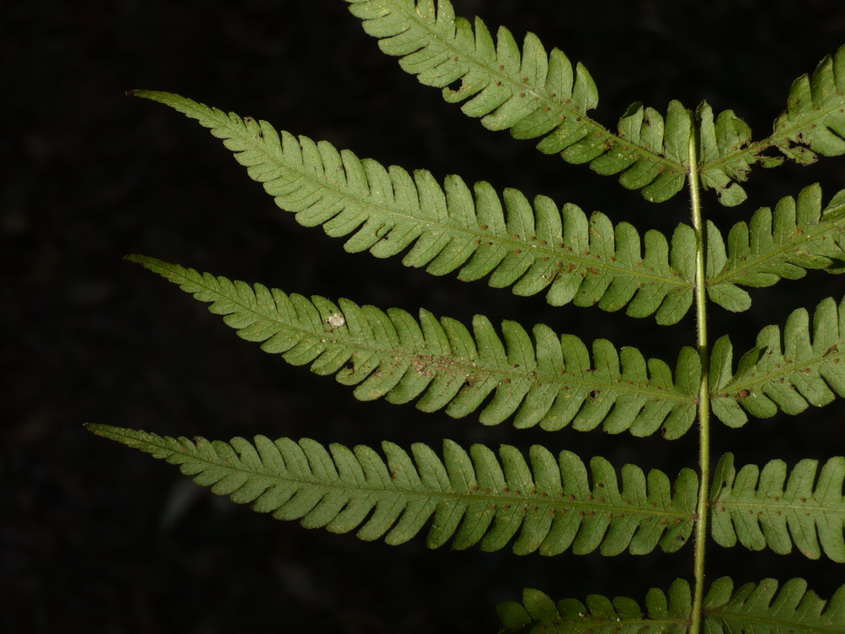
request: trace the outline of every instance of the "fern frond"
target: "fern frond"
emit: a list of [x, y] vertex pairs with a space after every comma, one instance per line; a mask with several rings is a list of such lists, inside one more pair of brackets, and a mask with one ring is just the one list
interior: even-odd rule
[[[724, 205], [734, 205], [743, 201], [746, 196], [739, 183], [745, 181], [750, 168], [755, 164], [770, 167], [780, 165], [785, 157], [802, 164], [814, 163], [819, 156], [837, 156], [845, 154], [845, 46], [841, 46], [834, 56], [824, 58], [811, 75], [803, 75], [794, 81], [790, 89], [786, 111], [775, 120], [773, 132], [769, 137], [752, 143], [749, 127], [731, 111], [724, 111], [714, 120], [710, 107], [703, 103], [698, 112], [702, 153], [699, 168], [704, 184], [717, 190]], [[764, 153], [773, 147], [779, 150], [783, 156], [772, 156]]]
[[839, 564], [845, 562], [845, 499], [842, 494], [845, 480], [845, 457], [831, 458], [820, 468], [817, 460], [805, 459], [800, 461], [789, 471], [783, 460], [771, 460], [760, 469], [757, 465], [745, 465], [737, 471], [732, 453], [727, 453], [721, 457], [714, 473], [711, 500], [711, 527], [714, 540], [722, 546], [733, 547], [737, 542], [752, 550], [761, 550], [767, 547], [779, 554], [789, 554], [794, 546], [809, 559], [818, 559], [822, 553]]
[[794, 81], [789, 92], [786, 111], [776, 119], [770, 142], [789, 158], [801, 164], [808, 164], [816, 161], [819, 155], [827, 157], [845, 155], [845, 44], [834, 55], [825, 57], [811, 74], [801, 76]]
[[670, 102], [665, 119], [657, 110], [634, 103], [618, 122], [618, 133], [613, 133], [586, 115], [599, 103], [597, 89], [587, 69], [579, 62], [574, 69], [567, 56], [555, 47], [549, 53], [534, 33], [527, 33], [521, 49], [510, 32], [501, 26], [494, 37], [478, 17], [473, 23], [456, 16], [449, 0], [347, 0], [352, 14], [361, 19], [365, 32], [378, 39], [382, 52], [400, 58], [399, 65], [423, 84], [440, 88], [447, 103], [462, 103], [461, 110], [469, 116], [480, 118], [482, 125], [491, 130], [509, 130], [516, 139], [542, 138], [537, 147], [542, 153], [559, 153], [566, 162], [588, 165], [600, 174], [620, 174], [619, 181], [627, 189], [640, 190], [645, 199], [656, 202], [668, 200], [684, 186], [688, 163], [688, 147], [692, 126], [690, 114], [678, 101]]
[[779, 325], [768, 325], [757, 335], [756, 346], [742, 356], [734, 374], [732, 361], [733, 349], [729, 338], [725, 335], [716, 341], [711, 351], [710, 369], [711, 403], [714, 414], [727, 425], [738, 428], [748, 421], [746, 412], [759, 419], [774, 416], [779, 410], [791, 415], [801, 413], [810, 405], [819, 407], [829, 404], [837, 395], [845, 397], [845, 298], [838, 305], [830, 297], [817, 304], [812, 321], [812, 335], [808, 310], [801, 308], [792, 312], [787, 319], [782, 334]]
[[608, 433], [629, 432], [639, 437], [661, 430], [666, 438], [677, 438], [687, 431], [694, 420], [701, 367], [697, 352], [688, 346], [679, 353], [674, 374], [667, 364], [657, 359], [646, 360], [634, 347], [618, 349], [605, 339], [593, 341], [592, 352], [574, 335], [559, 336], [543, 324], [533, 327], [533, 340], [517, 322], [505, 321], [501, 327], [503, 341], [487, 317], [475, 316], [471, 332], [459, 322], [420, 310], [419, 321], [401, 309], [384, 310], [342, 299], [336, 304], [318, 295], [310, 298], [215, 276], [143, 256], [129, 256], [131, 260], [168, 279], [200, 301], [212, 303], [208, 310], [218, 315], [244, 339], [262, 344], [261, 349], [294, 365], [310, 364], [312, 373], [335, 376], [340, 383], [356, 387], [353, 395], [364, 401], [384, 397], [391, 403], [406, 403], [416, 398], [416, 408], [429, 412], [444, 409], [451, 417], [464, 417], [480, 409], [480, 422], [494, 426], [512, 416], [515, 427], [557, 430], [570, 424], [579, 431], [601, 428]]
[[646, 595], [644, 609], [636, 600], [626, 597], [617, 597], [610, 599], [602, 595], [589, 595], [584, 602], [576, 599], [563, 599], [556, 603], [547, 595], [535, 589], [524, 589], [521, 602], [508, 601], [499, 605], [497, 611], [504, 631], [517, 633], [570, 634], [613, 634], [617, 632], [633, 632], [645, 634], [685, 634], [688, 630], [692, 608], [692, 595], [689, 583], [682, 579], [676, 579], [670, 586], [668, 593], [652, 587]]
[[441, 276], [458, 270], [459, 280], [470, 281], [487, 277], [491, 287], [511, 287], [515, 295], [530, 296], [546, 290], [546, 300], [552, 305], [598, 306], [612, 312], [626, 307], [629, 316], [644, 317], [654, 314], [659, 324], [674, 324], [685, 315], [692, 303], [696, 237], [691, 227], [680, 224], [669, 243], [663, 234], [650, 229], [642, 240], [636, 229], [625, 221], [614, 226], [605, 215], [595, 211], [589, 218], [577, 205], [567, 204], [561, 209], [548, 197], [538, 196], [532, 203], [518, 190], [506, 189], [502, 196], [485, 181], [470, 188], [459, 176], [447, 176], [442, 186], [428, 171], [418, 170], [412, 175], [398, 166], [385, 167], [370, 159], [361, 160], [347, 149], [339, 151], [329, 143], [277, 131], [266, 122], [225, 113], [174, 94], [151, 91], [136, 91], [135, 95], [168, 105], [210, 129], [248, 170], [250, 177], [263, 185], [281, 209], [294, 213], [298, 223], [308, 227], [321, 226], [330, 237], [347, 237], [343, 247], [350, 252], [368, 251], [381, 259], [405, 252], [402, 263]]
[[714, 634], [727, 634], [738, 632], [753, 634], [770, 634], [789, 632], [797, 634], [822, 633], [836, 634], [845, 631], [845, 586], [840, 586], [829, 600], [825, 600], [809, 589], [807, 582], [800, 578], [790, 579], [781, 585], [777, 580], [769, 578], [756, 583], [746, 583], [735, 589], [732, 579], [723, 576], [712, 583], [704, 599], [705, 631]]
[[[600, 595], [589, 595], [585, 602], [567, 598], [556, 603], [539, 590], [525, 589], [522, 602], [506, 602], [497, 607], [504, 632], [527, 634], [573, 634], [631, 632], [655, 634], [682, 634], [687, 633], [691, 618], [692, 598], [689, 583], [681, 578], [671, 584], [668, 593], [653, 587], [646, 596], [644, 610], [636, 600], [619, 596], [612, 600]], [[704, 599], [702, 631], [711, 634], [726, 634], [740, 631], [745, 634], [806, 633], [824, 633], [835, 634], [845, 631], [845, 586], [840, 586], [829, 601], [823, 600], [809, 590], [805, 580], [796, 577], [780, 585], [776, 579], [765, 579], [757, 583], [747, 583], [735, 589], [733, 581], [726, 576], [713, 581]]]
[[804, 278], [808, 269], [823, 269], [831, 273], [845, 272], [845, 190], [841, 190], [824, 206], [821, 187], [817, 184], [802, 189], [797, 198], [784, 197], [776, 205], [774, 211], [767, 207], [760, 208], [753, 215], [749, 223], [742, 221], [734, 225], [728, 234], [727, 245], [721, 233], [711, 221], [707, 222], [707, 282], [708, 298], [730, 311], [746, 311], [751, 305], [750, 295], [739, 286], [760, 287], [771, 286], [783, 278], [794, 280]]
[[486, 551], [500, 550], [511, 542], [514, 553], [555, 555], [569, 549], [579, 555], [597, 550], [605, 555], [650, 553], [657, 546], [672, 553], [685, 544], [691, 532], [697, 495], [697, 475], [687, 468], [679, 472], [673, 487], [665, 473], [652, 469], [647, 476], [638, 466], [626, 465], [621, 470], [621, 488], [616, 470], [604, 458], [592, 458], [589, 469], [577, 455], [564, 451], [557, 457], [540, 446], [532, 446], [528, 462], [517, 448], [501, 445], [498, 456], [489, 448], [476, 444], [468, 452], [452, 441], [444, 440], [442, 460], [426, 444], [414, 443], [410, 454], [391, 442], [382, 442], [383, 457], [371, 448], [359, 445], [351, 449], [336, 443], [327, 448], [313, 440], [269, 439], [257, 435], [252, 443], [237, 437], [228, 442], [169, 437], [106, 425], [88, 425], [89, 431], [180, 466], [181, 472], [218, 494], [283, 520], [299, 519], [304, 527], [346, 533], [357, 529], [356, 537], [369, 541], [383, 538], [389, 544], [401, 544], [413, 538], [428, 525], [427, 546], [435, 549], [450, 540], [453, 548], [461, 549], [476, 545]]
[[780, 163], [782, 159], [764, 156], [759, 153], [746, 150], [751, 142], [751, 130], [747, 123], [740, 118], [731, 110], [722, 111], [715, 119], [710, 105], [703, 101], [696, 110], [699, 133], [699, 149], [700, 179], [705, 188], [714, 190], [718, 196], [721, 203], [726, 206], [735, 206], [746, 200], [747, 195], [740, 183], [746, 181], [753, 165], [757, 163], [770, 167]]

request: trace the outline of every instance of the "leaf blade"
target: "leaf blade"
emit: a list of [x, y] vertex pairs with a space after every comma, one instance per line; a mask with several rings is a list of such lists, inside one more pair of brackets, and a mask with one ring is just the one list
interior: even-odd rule
[[[564, 599], [556, 602], [541, 591], [525, 588], [521, 602], [509, 601], [498, 605], [497, 610], [504, 632], [547, 632], [555, 634], [598, 632], [642, 632], [666, 634], [682, 634], [688, 631], [692, 616], [692, 595], [689, 583], [683, 579], [676, 579], [667, 591], [651, 587], [643, 604], [626, 597], [609, 598], [601, 595], [589, 595], [586, 600]], [[840, 586], [829, 600], [823, 600], [811, 590], [803, 579], [794, 578], [782, 583], [770, 578], [736, 587], [730, 577], [721, 577], [711, 583], [703, 602], [701, 630], [712, 634], [743, 632], [750, 634], [781, 632], [835, 634], [845, 628], [845, 586]]]
[[739, 469], [734, 466], [732, 453], [723, 455], [716, 467], [711, 500], [712, 533], [715, 541], [726, 548], [738, 543], [752, 550], [761, 550], [767, 547], [779, 554], [788, 554], [795, 548], [806, 557], [817, 560], [823, 554], [830, 559], [839, 563], [845, 562], [845, 499], [841, 493], [845, 479], [845, 457], [830, 458], [819, 468], [817, 460], [801, 460], [789, 472], [783, 460], [771, 460], [761, 469], [754, 465], [745, 465]]
[[692, 608], [692, 596], [689, 584], [686, 580], [677, 579], [672, 584], [668, 592], [653, 587], [647, 594], [643, 605], [627, 597], [617, 597], [611, 598], [596, 594], [588, 595], [584, 601], [576, 599], [563, 599], [556, 602], [543, 592], [529, 588], [524, 589], [521, 601], [509, 601], [497, 605], [497, 612], [504, 632], [547, 632], [551, 634], [562, 634], [596, 632], [637, 632], [652, 634], [684, 634], [688, 629]]
[[845, 189], [839, 192], [823, 206], [821, 188], [816, 184], [805, 188], [795, 197], [786, 196], [777, 203], [773, 212], [767, 206], [757, 209], [748, 223], [740, 221], [731, 228], [726, 242], [713, 223], [708, 223], [707, 293], [710, 300], [733, 312], [747, 310], [751, 304], [747, 292], [737, 287], [768, 287], [784, 279], [802, 279], [808, 270], [823, 270], [832, 274], [842, 273], [845, 259]]
[[742, 356], [734, 373], [731, 367], [732, 346], [726, 337], [719, 342], [720, 356], [711, 359], [710, 374], [712, 407], [716, 416], [726, 424], [736, 427], [744, 425], [748, 419], [746, 414], [759, 418], [768, 418], [780, 411], [793, 415], [803, 412], [810, 406], [821, 407], [830, 403], [838, 396], [845, 396], [845, 372], [842, 368], [842, 362], [845, 357], [845, 298], [838, 304], [831, 298], [826, 298], [818, 304], [811, 320], [807, 309], [797, 309], [790, 314], [784, 326], [770, 325], [762, 329], [758, 335], [756, 345]]
[[772, 578], [764, 579], [756, 583], [746, 583], [737, 588], [729, 577], [722, 577], [712, 583], [704, 599], [704, 613], [708, 631], [717, 634], [729, 632], [761, 632], [784, 631], [806, 633], [833, 633], [841, 631], [845, 625], [845, 586], [840, 586], [829, 600], [823, 600], [810, 589], [804, 579], [794, 578], [782, 583]]
[[[539, 427], [552, 431], [571, 425], [586, 432], [604, 424], [604, 431], [645, 436], [661, 431], [666, 438], [679, 438], [689, 429], [695, 416], [696, 388], [701, 369], [698, 355], [686, 347], [678, 356], [674, 373], [664, 362], [652, 358], [647, 362], [633, 347], [620, 351], [607, 340], [595, 340], [591, 352], [576, 336], [559, 336], [543, 325], [534, 326], [533, 338], [516, 322], [502, 323], [503, 340], [486, 317], [475, 316], [471, 329], [448, 317], [438, 319], [423, 310], [417, 320], [401, 309], [382, 310], [372, 306], [361, 307], [347, 298], [332, 302], [316, 295], [310, 299], [257, 285], [252, 286], [144, 256], [126, 258], [166, 278], [197, 299], [211, 304], [209, 310], [224, 317], [224, 322], [271, 354], [278, 354], [292, 365], [309, 365], [316, 374], [334, 374], [340, 383], [354, 387], [354, 395], [361, 400], [383, 398], [398, 404], [417, 399], [417, 408], [430, 412], [443, 409], [452, 417], [463, 417], [480, 409], [480, 422], [492, 426], [512, 417], [519, 427]], [[618, 410], [618, 417], [604, 421], [604, 414]]]
[[439, 276], [457, 272], [458, 279], [469, 282], [487, 277], [491, 287], [511, 287], [513, 293], [525, 297], [545, 291], [550, 305], [598, 306], [610, 312], [627, 308], [628, 315], [640, 317], [654, 315], [659, 324], [675, 324], [685, 316], [692, 302], [695, 240], [692, 228], [682, 223], [675, 229], [670, 249], [663, 234], [649, 229], [643, 243], [637, 230], [627, 223], [612, 224], [605, 214], [594, 212], [589, 217], [573, 203], [560, 208], [550, 199], [540, 195], [530, 202], [520, 191], [507, 188], [500, 194], [484, 181], [470, 187], [457, 175], [446, 176], [442, 185], [425, 169], [411, 173], [397, 166], [385, 167], [371, 159], [360, 159], [349, 150], [338, 150], [329, 143], [274, 130], [270, 123], [223, 112], [175, 94], [156, 91], [135, 91], [135, 95], [161, 103], [195, 119], [221, 140], [253, 179], [260, 183], [281, 209], [295, 214], [296, 222], [309, 227], [321, 226], [330, 237], [345, 238], [344, 247], [349, 252], [368, 251], [380, 259], [404, 253], [402, 264]]
[[591, 75], [581, 63], [574, 65], [558, 48], [547, 51], [535, 34], [527, 33], [521, 50], [511, 33], [501, 26], [494, 37], [482, 20], [457, 18], [449, 0], [406, 2], [402, 0], [348, 0], [350, 12], [361, 20], [364, 31], [378, 39], [382, 52], [400, 58], [399, 64], [405, 71], [416, 76], [422, 84], [441, 88], [445, 101], [460, 104], [463, 112], [491, 130], [509, 130], [516, 139], [542, 138], [537, 147], [543, 153], [560, 154], [567, 163], [588, 164], [600, 174], [620, 174], [620, 183], [626, 188], [639, 190], [648, 201], [661, 202], [673, 197], [685, 184], [688, 161], [687, 151], [692, 125], [688, 111], [677, 102], [670, 103], [665, 117], [655, 110], [635, 104], [621, 117], [615, 134], [586, 115], [598, 102], [598, 93]]
[[[444, 441], [442, 459], [424, 444], [414, 444], [411, 454], [386, 441], [381, 454], [363, 445], [351, 449], [335, 443], [327, 449], [315, 440], [257, 437], [251, 442], [239, 437], [228, 442], [178, 438], [105, 425], [86, 425], [91, 432], [179, 466], [183, 473], [217, 494], [283, 520], [299, 520], [305, 528], [323, 528], [340, 533], [353, 532], [364, 541], [383, 539], [392, 546], [405, 543], [427, 528], [427, 545], [433, 549], [451, 539], [455, 549], [479, 545], [484, 550], [498, 550], [512, 543], [515, 552], [554, 555], [569, 549], [573, 544], [590, 542], [593, 547], [579, 552], [603, 551], [612, 540], [615, 550], [627, 548], [609, 528], [628, 520], [637, 524], [652, 520], [664, 522], [661, 538], [653, 543], [669, 553], [681, 548], [691, 534], [698, 482], [693, 472], [684, 469], [669, 500], [647, 487], [645, 476], [627, 481], [616, 496], [607, 497], [601, 485], [607, 478], [603, 468], [591, 468], [589, 475], [580, 459], [566, 451], [558, 460], [539, 445], [532, 448], [530, 463], [517, 449], [503, 444], [498, 455], [482, 445], [473, 445], [468, 452], [452, 441]], [[585, 488], [577, 493], [568, 483], [574, 469], [583, 471]], [[597, 529], [585, 518], [607, 517], [608, 523]], [[559, 526], [575, 518], [572, 530], [562, 532]], [[675, 540], [679, 528], [687, 538]], [[628, 471], [640, 469], [628, 464]]]
[[841, 46], [835, 54], [822, 59], [812, 73], [803, 75], [796, 79], [790, 88], [786, 109], [775, 121], [771, 142], [787, 157], [801, 164], [815, 163], [819, 155], [827, 157], [845, 154], [845, 116], [843, 112], [845, 105], [845, 46]]

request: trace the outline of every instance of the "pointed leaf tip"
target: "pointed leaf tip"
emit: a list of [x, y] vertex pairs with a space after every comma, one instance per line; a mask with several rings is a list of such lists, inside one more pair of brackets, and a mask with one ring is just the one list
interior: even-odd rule
[[100, 436], [105, 436], [113, 428], [107, 425], [94, 423], [89, 423], [87, 422], [82, 424], [84, 429], [89, 432], [95, 435]]
[[166, 272], [170, 272], [183, 268], [178, 265], [156, 258], [139, 254], [127, 254], [123, 259], [128, 262], [139, 265], [145, 269], [159, 275], [166, 276]]
[[146, 89], [131, 89], [126, 91], [126, 95], [132, 97], [162, 102], [164, 96], [170, 94], [162, 91]]
[[126, 445], [132, 448], [139, 448], [138, 442], [142, 437], [147, 435], [146, 432], [104, 424], [88, 423], [84, 423], [83, 427], [88, 431], [94, 435]]

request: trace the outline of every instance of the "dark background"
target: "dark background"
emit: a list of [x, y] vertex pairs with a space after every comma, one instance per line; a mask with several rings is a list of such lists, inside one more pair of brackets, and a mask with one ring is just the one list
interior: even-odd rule
[[[636, 227], [669, 230], [688, 215], [685, 196], [655, 207], [612, 182], [477, 125], [384, 57], [339, 0], [251, 0], [223, 3], [124, 0], [117, 2], [19, 2], [3, 8], [6, 141], [0, 145], [6, 164], [0, 218], [5, 375], [4, 449], [0, 470], [8, 516], [0, 529], [0, 630], [12, 632], [495, 632], [494, 605], [533, 585], [557, 597], [595, 592], [643, 597], [645, 589], [691, 573], [691, 546], [676, 555], [556, 557], [425, 550], [420, 540], [395, 548], [270, 520], [199, 490], [170, 467], [85, 433], [84, 420], [215, 439], [258, 433], [352, 443], [427, 441], [536, 444], [676, 471], [696, 461], [696, 434], [678, 441], [492, 428], [379, 403], [358, 404], [347, 389], [261, 353], [176, 289], [119, 258], [135, 251], [287, 290], [410, 309], [420, 306], [465, 320], [478, 313], [545, 324], [592, 339], [601, 336], [672, 361], [679, 345], [695, 340], [691, 318], [669, 329], [590, 309], [550, 309], [541, 298], [516, 299], [508, 292], [407, 270], [398, 261], [344, 254], [339, 242], [299, 226], [273, 204], [206, 132], [161, 106], [122, 96], [135, 87], [172, 90], [392, 163], [540, 193], [633, 221]], [[457, 13], [509, 25], [519, 38], [527, 29], [589, 66], [603, 98], [596, 116], [610, 126], [629, 102], [640, 99], [661, 109], [672, 97], [692, 106], [704, 97], [718, 110], [733, 107], [762, 137], [783, 107], [789, 83], [845, 41], [845, 13], [840, 0], [671, 2], [592, 0], [586, 3], [456, 0]], [[714, 456], [732, 447], [740, 463], [842, 454], [841, 403], [792, 419], [782, 416], [734, 431], [714, 427]], [[713, 334], [730, 331], [739, 350], [750, 347], [756, 329], [827, 296], [841, 297], [842, 279], [814, 272], [805, 280], [754, 292], [755, 306], [740, 316], [713, 310]], [[744, 580], [805, 575], [824, 597], [842, 582], [842, 569], [832, 563], [712, 547], [710, 573]], [[757, 175], [749, 189], [754, 205], [770, 204], [817, 179], [827, 183], [828, 198], [845, 180], [841, 159], [803, 169], [791, 166]], [[721, 209], [708, 195], [707, 210], [724, 227], [756, 208]]]

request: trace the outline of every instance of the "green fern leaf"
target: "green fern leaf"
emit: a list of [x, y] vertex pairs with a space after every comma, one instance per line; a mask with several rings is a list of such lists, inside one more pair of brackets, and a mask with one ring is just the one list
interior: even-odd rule
[[724, 111], [714, 118], [711, 107], [704, 101], [697, 109], [697, 118], [699, 127], [700, 179], [705, 188], [712, 189], [716, 192], [721, 203], [726, 206], [735, 206], [746, 200], [747, 194], [739, 183], [746, 181], [753, 165], [758, 162], [765, 162], [769, 167], [778, 162], [769, 157], [767, 162], [759, 155], [753, 152], [744, 151], [751, 142], [751, 128], [731, 110]]
[[621, 488], [616, 470], [604, 458], [592, 458], [589, 469], [574, 453], [564, 451], [557, 457], [539, 445], [531, 448], [529, 461], [514, 447], [502, 445], [498, 455], [483, 445], [473, 445], [468, 453], [453, 441], [444, 441], [442, 461], [427, 445], [415, 443], [410, 454], [391, 442], [382, 442], [383, 457], [370, 447], [333, 444], [327, 449], [317, 441], [281, 438], [275, 441], [257, 435], [252, 443], [237, 437], [228, 442], [170, 437], [104, 425], [88, 425], [89, 431], [180, 466], [181, 471], [217, 495], [226, 495], [238, 503], [251, 503], [255, 511], [270, 513], [277, 519], [299, 520], [305, 528], [323, 528], [340, 534], [356, 530], [358, 538], [369, 541], [383, 538], [389, 544], [407, 543], [428, 525], [427, 545], [435, 549], [451, 539], [453, 548], [462, 549], [478, 544], [485, 551], [500, 550], [513, 540], [514, 553], [555, 555], [570, 549], [577, 555], [597, 551], [609, 556], [621, 553], [645, 554], [657, 547], [672, 553], [685, 544], [691, 532], [697, 496], [697, 475], [689, 469], [681, 470], [672, 488], [668, 476], [654, 469], [646, 476], [640, 468], [628, 464], [621, 469]]
[[756, 346], [743, 355], [734, 374], [732, 366], [733, 346], [726, 335], [718, 339], [712, 349], [709, 375], [712, 411], [724, 423], [733, 427], [743, 426], [748, 420], [746, 413], [758, 418], [772, 417], [779, 411], [794, 415], [803, 411], [810, 405], [819, 407], [829, 404], [837, 395], [845, 397], [845, 298], [838, 306], [832, 298], [826, 298], [817, 305], [812, 322], [812, 337], [808, 311], [802, 308], [792, 312], [787, 319], [782, 336], [780, 326], [768, 325], [758, 334]]
[[829, 157], [845, 154], [845, 89], [845, 46], [841, 46], [834, 56], [825, 57], [811, 74], [802, 76], [795, 80], [790, 88], [786, 111], [777, 118], [770, 141], [786, 156], [802, 164], [808, 164], [816, 161], [819, 155]]
[[722, 577], [712, 583], [704, 599], [705, 631], [709, 634], [726, 634], [741, 632], [750, 634], [807, 633], [823, 633], [836, 634], [845, 631], [845, 586], [840, 586], [829, 601], [823, 600], [809, 589], [804, 579], [794, 578], [780, 585], [776, 579], [765, 579], [757, 583], [747, 583], [735, 589], [731, 578]]
[[226, 279], [143, 256], [128, 257], [169, 280], [200, 301], [212, 303], [208, 310], [218, 315], [244, 339], [262, 343], [262, 349], [294, 365], [310, 364], [312, 373], [335, 376], [344, 385], [356, 385], [355, 396], [364, 401], [383, 397], [392, 403], [406, 403], [416, 398], [416, 408], [429, 412], [444, 409], [451, 417], [464, 417], [481, 408], [480, 421], [487, 425], [499, 424], [513, 415], [514, 426], [558, 430], [570, 424], [582, 432], [601, 426], [607, 433], [629, 432], [639, 437], [660, 431], [671, 440], [685, 434], [695, 418], [696, 398], [701, 371], [698, 354], [688, 346], [679, 353], [674, 374], [662, 360], [644, 358], [634, 347], [618, 349], [606, 340], [595, 340], [591, 352], [575, 335], [559, 336], [542, 324], [533, 329], [534, 341], [518, 323], [507, 321], [502, 324], [503, 341], [487, 318], [475, 316], [472, 333], [459, 322], [449, 318], [438, 319], [423, 309], [418, 320], [400, 309], [383, 310], [342, 299], [336, 304], [318, 295], [310, 298]]
[[[618, 632], [661, 634], [683, 634], [688, 631], [692, 608], [692, 596], [688, 582], [678, 578], [671, 584], [668, 593], [653, 587], [646, 596], [644, 610], [635, 600], [625, 597], [610, 599], [600, 595], [590, 595], [584, 603], [570, 598], [555, 602], [539, 590], [525, 589], [522, 602], [506, 602], [497, 607], [503, 631], [524, 634], [612, 634]], [[758, 583], [747, 583], [735, 589], [731, 578], [723, 577], [713, 582], [704, 598], [702, 632], [709, 634], [726, 634], [740, 632], [745, 634], [810, 633], [837, 634], [845, 630], [845, 586], [840, 587], [827, 602], [808, 589], [806, 581], [796, 577], [780, 585], [775, 579], [765, 579]]]
[[[832, 57], [826, 57], [811, 75], [803, 75], [794, 81], [790, 90], [786, 111], [776, 119], [772, 136], [752, 143], [750, 128], [731, 111], [725, 111], [715, 118], [706, 102], [700, 106], [697, 113], [700, 125], [701, 155], [699, 169], [704, 185], [717, 191], [723, 204], [736, 205], [745, 200], [746, 195], [739, 183], [745, 181], [751, 167], [756, 163], [768, 168], [780, 165], [785, 157], [802, 164], [814, 163], [819, 156], [838, 156], [845, 153], [845, 60], [845, 45]], [[774, 147], [784, 156], [770, 156], [763, 152]]]
[[685, 634], [688, 630], [692, 605], [692, 593], [688, 582], [679, 578], [671, 584], [668, 593], [653, 587], [646, 595], [644, 610], [637, 601], [627, 597], [617, 597], [610, 599], [601, 595], [589, 595], [584, 602], [574, 599], [563, 599], [556, 603], [547, 595], [535, 589], [524, 589], [522, 602], [508, 602], [500, 604], [497, 609], [504, 631], [528, 634], [589, 634], [613, 634], [619, 632], [634, 632], [644, 634]]
[[659, 324], [674, 324], [684, 317], [692, 302], [696, 243], [693, 228], [680, 223], [669, 244], [664, 235], [651, 229], [642, 240], [636, 229], [625, 221], [614, 226], [604, 214], [594, 212], [589, 219], [579, 207], [569, 203], [561, 209], [547, 197], [538, 196], [532, 204], [519, 190], [506, 189], [502, 197], [484, 181], [470, 189], [459, 176], [448, 176], [442, 187], [429, 172], [420, 169], [412, 175], [397, 166], [386, 168], [371, 159], [360, 160], [348, 150], [339, 151], [328, 143], [277, 131], [268, 123], [225, 113], [177, 95], [153, 91], [136, 91], [135, 95], [163, 103], [192, 118], [212, 131], [247, 169], [251, 178], [261, 183], [280, 208], [295, 213], [297, 222], [305, 226], [322, 226], [330, 237], [348, 237], [343, 247], [350, 252], [368, 251], [377, 257], [390, 257], [405, 252], [402, 263], [440, 276], [459, 270], [458, 277], [466, 282], [487, 277], [491, 287], [511, 287], [516, 295], [533, 295], [547, 289], [546, 300], [553, 305], [597, 306], [612, 312], [626, 307], [629, 316], [644, 317], [654, 314]]
[[543, 138], [536, 147], [545, 154], [559, 153], [568, 163], [585, 164], [601, 174], [620, 174], [619, 181], [625, 188], [640, 190], [646, 199], [655, 202], [668, 200], [684, 186], [688, 164], [688, 150], [692, 127], [690, 113], [677, 101], [670, 102], [665, 119], [658, 111], [634, 103], [620, 119], [616, 135], [586, 115], [598, 104], [598, 91], [587, 69], [579, 63], [574, 69], [566, 55], [556, 48], [549, 53], [534, 33], [527, 34], [521, 49], [509, 30], [499, 27], [495, 39], [481, 19], [471, 22], [456, 16], [449, 0], [347, 0], [351, 12], [361, 20], [365, 32], [379, 40], [380, 50], [399, 59], [400, 66], [425, 85], [442, 88], [445, 101], [462, 104], [461, 109], [468, 116], [481, 118], [481, 123], [490, 130], [509, 130], [515, 139]]
[[716, 303], [731, 311], [746, 311], [751, 305], [750, 295], [739, 286], [762, 287], [770, 286], [782, 279], [802, 279], [808, 269], [823, 269], [830, 273], [842, 273], [845, 268], [845, 190], [841, 190], [824, 207], [820, 185], [816, 184], [803, 189], [796, 198], [784, 197], [778, 202], [773, 213], [768, 207], [758, 208], [747, 225], [744, 221], [734, 225], [728, 235], [727, 244], [713, 222], [707, 222], [707, 275], [708, 297]]
[[725, 547], [735, 546], [737, 541], [750, 550], [761, 550], [767, 547], [779, 554], [791, 553], [793, 545], [808, 558], [817, 559], [824, 553], [828, 558], [840, 563], [845, 562], [845, 499], [842, 494], [845, 480], [845, 457], [831, 458], [818, 470], [818, 460], [802, 459], [789, 472], [783, 460], [772, 460], [761, 469], [756, 465], [745, 465], [737, 472], [732, 454], [726, 453], [720, 460], [714, 473], [711, 502], [712, 534], [716, 542]]

